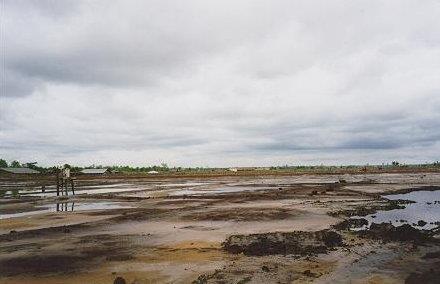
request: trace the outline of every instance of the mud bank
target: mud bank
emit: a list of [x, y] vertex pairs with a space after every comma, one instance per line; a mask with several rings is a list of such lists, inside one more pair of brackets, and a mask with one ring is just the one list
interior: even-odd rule
[[421, 244], [433, 242], [439, 243], [440, 241], [433, 237], [436, 234], [431, 231], [421, 230], [415, 228], [407, 224], [396, 227], [391, 224], [387, 223], [382, 223], [378, 224], [374, 223], [369, 227], [371, 228], [358, 232], [359, 236], [368, 237], [380, 240], [388, 241], [411, 242], [417, 244]]
[[289, 254], [304, 255], [308, 255], [324, 253], [333, 248], [342, 245], [343, 243], [341, 235], [333, 231], [325, 230], [314, 232], [282, 232], [261, 234], [243, 235], [235, 235], [228, 237], [226, 241], [223, 244], [223, 248], [228, 252], [236, 254], [241, 253], [254, 256], [280, 254], [285, 255]]
[[[386, 201], [380, 196], [402, 190], [440, 186], [440, 173], [401, 174], [330, 175], [227, 177], [196, 179], [125, 179], [109, 177], [91, 181], [81, 180], [93, 194], [64, 198], [63, 202], [112, 202], [128, 208], [106, 208], [98, 210], [91, 208], [83, 211], [49, 212], [0, 220], [0, 283], [111, 283], [119, 277], [129, 283], [250, 283], [399, 283], [424, 280], [427, 284], [437, 274], [439, 245], [436, 241], [435, 230], [432, 236], [404, 227], [405, 231], [386, 225], [373, 226], [369, 231], [355, 232], [350, 229], [362, 227], [366, 223], [360, 218], [353, 220], [347, 216], [368, 215], [383, 209], [397, 210], [407, 205], [404, 201]], [[59, 200], [51, 197], [24, 197], [2, 198], [0, 204], [7, 206], [2, 213], [18, 213]], [[109, 184], [124, 184], [122, 191], [117, 191], [119, 185], [112, 188], [111, 194], [107, 193], [109, 187], [99, 188]]]

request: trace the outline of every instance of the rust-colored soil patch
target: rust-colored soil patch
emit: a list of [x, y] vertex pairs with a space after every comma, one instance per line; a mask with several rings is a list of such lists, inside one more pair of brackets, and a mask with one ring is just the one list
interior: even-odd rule
[[137, 256], [137, 260], [148, 263], [171, 262], [185, 263], [194, 262], [219, 261], [224, 260], [228, 258], [228, 254], [223, 251], [220, 243], [206, 242], [183, 242], [170, 246], [165, 246], [154, 248], [147, 255]]

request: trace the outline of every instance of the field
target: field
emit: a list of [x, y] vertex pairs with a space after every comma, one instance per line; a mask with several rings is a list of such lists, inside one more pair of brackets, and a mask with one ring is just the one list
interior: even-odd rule
[[[280, 172], [274, 174], [264, 173], [219, 175], [153, 176], [132, 175], [82, 176], [75, 179], [76, 195], [58, 196], [54, 193], [54, 178], [50, 176], [1, 176], [0, 181], [0, 283], [306, 283], [421, 283], [440, 283], [440, 244], [439, 240], [440, 188], [440, 173], [419, 170], [382, 173], [339, 173], [327, 174], [307, 173], [291, 175]], [[415, 191], [425, 194], [429, 199], [407, 201], [382, 197], [391, 194], [414, 194]], [[407, 216], [398, 218], [400, 212], [409, 212]], [[390, 224], [375, 225], [380, 220]]]

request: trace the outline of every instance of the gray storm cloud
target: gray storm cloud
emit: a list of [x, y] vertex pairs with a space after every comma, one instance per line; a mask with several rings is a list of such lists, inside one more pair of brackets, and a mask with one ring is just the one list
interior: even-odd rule
[[301, 164], [383, 163], [396, 159], [405, 162], [423, 162], [439, 160], [440, 140], [440, 82], [437, 77], [440, 72], [440, 5], [437, 1], [252, 1], [39, 1], [4, 0], [2, 15], [2, 91], [0, 105], [0, 154], [7, 159], [37, 160], [44, 164], [71, 162], [79, 164], [103, 163], [152, 164], [164, 161], [172, 165], [203, 166]]

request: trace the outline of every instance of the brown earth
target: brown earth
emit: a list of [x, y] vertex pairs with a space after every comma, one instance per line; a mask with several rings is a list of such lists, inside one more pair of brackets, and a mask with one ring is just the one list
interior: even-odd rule
[[[412, 173], [307, 175], [240, 175], [208, 177], [152, 177], [134, 176], [80, 177], [77, 184], [77, 195], [65, 197], [47, 196], [6, 196], [0, 199], [0, 225], [0, 283], [111, 283], [119, 277], [130, 283], [235, 283], [398, 283], [420, 281], [426, 282], [438, 280], [438, 253], [440, 246], [436, 241], [425, 242], [425, 237], [407, 227], [402, 240], [402, 232], [382, 225], [362, 235], [348, 230], [359, 225], [347, 220], [347, 216], [367, 214], [380, 210], [397, 208], [405, 203], [385, 201], [379, 194], [426, 189], [435, 190], [440, 184], [440, 173]], [[50, 182], [50, 178], [17, 179], [2, 177], [0, 181], [0, 188], [27, 182], [24, 188], [32, 188]], [[78, 208], [89, 204], [91, 209], [58, 212], [54, 209], [57, 202], [75, 203]], [[32, 211], [42, 206], [50, 209], [33, 215], [6, 218], [8, 214]], [[107, 203], [120, 205], [124, 208], [93, 209], [94, 205]], [[434, 233], [429, 236], [430, 240], [438, 238]]]

